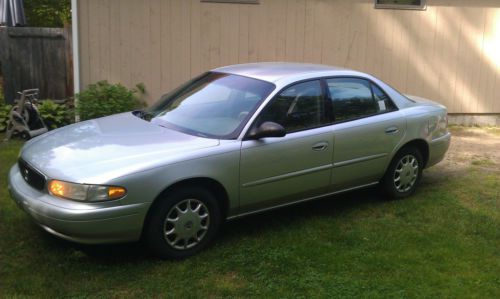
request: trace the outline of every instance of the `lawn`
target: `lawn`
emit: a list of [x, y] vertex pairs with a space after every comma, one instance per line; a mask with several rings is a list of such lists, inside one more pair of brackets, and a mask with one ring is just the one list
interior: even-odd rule
[[[449, 156], [443, 163], [425, 171], [421, 185], [415, 195], [405, 200], [387, 201], [373, 189], [357, 191], [234, 221], [227, 224], [213, 246], [195, 257], [181, 261], [163, 261], [152, 257], [139, 243], [107, 246], [81, 246], [52, 237], [36, 226], [9, 198], [6, 182], [9, 167], [16, 162], [21, 141], [0, 144], [0, 297], [153, 297], [248, 297], [297, 298], [303, 297], [432, 298], [500, 298], [500, 163], [490, 148], [500, 150], [500, 134], [486, 130], [453, 128], [455, 134]], [[489, 141], [487, 145], [472, 146], [481, 141]]]

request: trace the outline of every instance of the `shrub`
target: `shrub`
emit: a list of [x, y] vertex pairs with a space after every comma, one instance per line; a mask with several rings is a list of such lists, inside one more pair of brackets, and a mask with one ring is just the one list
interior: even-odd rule
[[1, 76], [0, 77], [0, 132], [1, 132], [5, 131], [7, 127], [7, 123], [9, 119], [9, 113], [12, 108], [12, 105], [6, 104], [4, 100], [4, 94], [3, 92]]
[[12, 105], [5, 104], [2, 100], [2, 102], [0, 102], [0, 132], [1, 132], [5, 131], [7, 127], [7, 123], [9, 119], [9, 115], [11, 108], [12, 110]]
[[72, 123], [74, 119], [74, 111], [69, 102], [65, 104], [60, 104], [55, 102], [51, 100], [42, 100], [38, 107], [39, 112], [41, 117], [45, 123], [49, 130], [64, 126]]
[[129, 89], [120, 84], [111, 84], [106, 81], [101, 81], [94, 84], [89, 85], [86, 90], [76, 95], [78, 101], [77, 112], [80, 116], [80, 120], [85, 120], [133, 110], [145, 106], [139, 99], [137, 93], [144, 93], [144, 85], [140, 84], [137, 85], [137, 89]]
[[[74, 112], [69, 104], [58, 104], [50, 100], [43, 100], [38, 106], [41, 118], [42, 118], [49, 130], [50, 130], [67, 125], [73, 122], [74, 118]], [[13, 106], [2, 102], [0, 102], [0, 132], [4, 132], [6, 130], [10, 112]]]

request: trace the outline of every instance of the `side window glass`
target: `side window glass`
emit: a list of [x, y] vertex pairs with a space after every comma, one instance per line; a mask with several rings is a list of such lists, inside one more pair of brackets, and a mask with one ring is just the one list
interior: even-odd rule
[[378, 108], [380, 113], [397, 110], [396, 106], [395, 105], [389, 97], [379, 88], [375, 85], [371, 84], [372, 89], [375, 100], [377, 103]]
[[257, 119], [256, 124], [258, 126], [264, 122], [269, 121], [275, 122], [281, 125], [286, 129], [287, 133], [295, 132], [320, 126], [325, 123], [323, 100], [321, 86], [319, 80], [315, 80], [297, 84], [288, 88], [275, 97], [263, 110]]
[[355, 78], [335, 78], [326, 80], [332, 102], [333, 114], [336, 122], [340, 122], [376, 114], [379, 112], [379, 107], [373, 97], [370, 84], [368, 81]]

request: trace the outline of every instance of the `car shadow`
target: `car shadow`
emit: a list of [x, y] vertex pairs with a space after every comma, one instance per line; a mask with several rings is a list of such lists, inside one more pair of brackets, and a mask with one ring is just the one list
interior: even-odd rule
[[77, 259], [80, 257], [89, 257], [97, 262], [109, 264], [138, 261], [143, 261], [149, 259], [154, 259], [154, 257], [149, 253], [141, 242], [135, 242], [111, 244], [81, 244], [62, 239], [46, 232], [40, 228], [38, 228], [44, 232], [42, 238], [44, 242], [51, 250], [58, 251], [66, 251], [69, 255], [73, 254]]
[[[248, 236], [262, 234], [269, 231], [278, 231], [289, 226], [315, 217], [332, 216], [339, 215], [361, 207], [366, 204], [383, 204], [387, 202], [375, 186], [364, 189], [335, 195], [257, 214], [247, 216], [226, 222], [215, 242], [216, 246], [226, 244], [238, 239], [243, 235]], [[43, 237], [50, 248], [59, 251], [80, 252], [97, 263], [113, 264], [126, 262], [131, 264], [136, 261], [155, 260], [158, 259], [150, 253], [142, 242], [102, 245], [92, 245], [80, 244], [64, 240], [44, 232]]]
[[311, 218], [328, 217], [333, 217], [341, 215], [360, 208], [365, 205], [382, 205], [388, 201], [380, 192], [376, 186], [364, 189], [358, 190], [325, 197], [281, 208], [243, 217], [228, 221], [224, 227], [217, 241], [218, 244], [223, 244], [239, 238], [243, 235], [256, 235], [263, 234], [269, 231], [278, 231], [282, 229], [286, 229], [295, 224], [304, 222]]

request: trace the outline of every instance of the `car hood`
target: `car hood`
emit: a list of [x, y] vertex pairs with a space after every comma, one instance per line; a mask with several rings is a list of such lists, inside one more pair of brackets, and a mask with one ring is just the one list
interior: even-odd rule
[[194, 151], [219, 145], [219, 140], [198, 137], [161, 127], [141, 119], [129, 112], [78, 123], [55, 130], [36, 138], [25, 145], [21, 153], [22, 158], [50, 178], [54, 178], [81, 183], [102, 183], [121, 176], [159, 166], [180, 161]]

